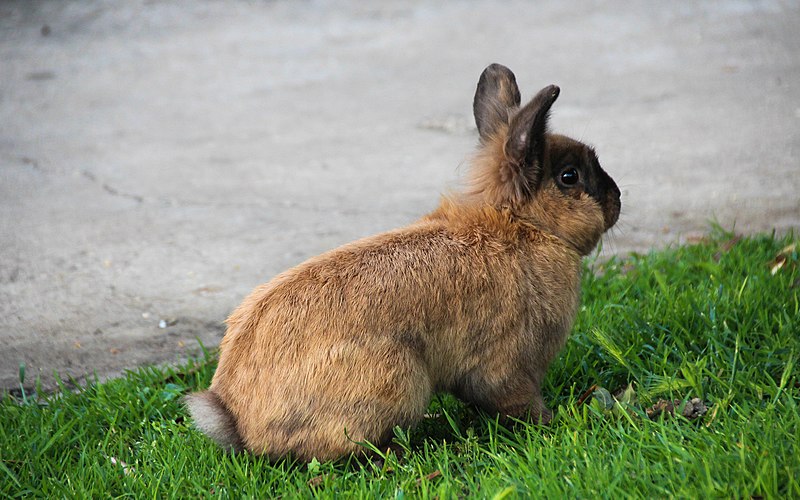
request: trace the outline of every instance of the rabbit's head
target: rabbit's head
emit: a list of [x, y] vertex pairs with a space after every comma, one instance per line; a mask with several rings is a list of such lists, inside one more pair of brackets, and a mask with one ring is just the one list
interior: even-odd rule
[[480, 138], [480, 147], [473, 168], [469, 194], [482, 202], [512, 211], [515, 216], [561, 239], [583, 255], [590, 253], [604, 232], [615, 224], [621, 211], [620, 192], [612, 178], [602, 169], [593, 149], [583, 143], [561, 135], [547, 133], [548, 112], [559, 94], [559, 88], [554, 85], [544, 88], [525, 106], [520, 107], [520, 94], [513, 72], [502, 65], [492, 64], [484, 70], [477, 87], [473, 107]]

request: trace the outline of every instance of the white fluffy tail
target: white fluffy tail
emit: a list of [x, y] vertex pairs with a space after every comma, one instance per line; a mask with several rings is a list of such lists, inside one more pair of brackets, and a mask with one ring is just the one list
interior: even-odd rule
[[242, 439], [237, 430], [235, 418], [216, 394], [211, 391], [204, 391], [188, 395], [184, 400], [190, 414], [194, 421], [194, 426], [219, 444], [223, 448], [238, 451], [243, 449]]

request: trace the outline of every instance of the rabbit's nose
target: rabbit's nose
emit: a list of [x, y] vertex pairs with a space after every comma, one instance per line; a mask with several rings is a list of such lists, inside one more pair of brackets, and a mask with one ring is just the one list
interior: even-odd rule
[[604, 179], [608, 186], [609, 191], [617, 198], [621, 197], [621, 192], [613, 179], [607, 173], [603, 172]]

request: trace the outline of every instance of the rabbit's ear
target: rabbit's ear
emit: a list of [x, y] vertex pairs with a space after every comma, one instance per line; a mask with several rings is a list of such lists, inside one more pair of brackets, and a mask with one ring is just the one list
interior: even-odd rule
[[542, 90], [512, 118], [505, 150], [506, 156], [515, 164], [526, 171], [524, 176], [533, 181], [540, 179], [544, 158], [544, 149], [549, 111], [559, 94], [560, 90], [556, 85], [550, 85]]
[[497, 130], [499, 125], [503, 124], [508, 125], [509, 117], [520, 104], [520, 93], [513, 72], [505, 66], [495, 63], [487, 67], [482, 73], [477, 86], [473, 104], [474, 115], [481, 140], [485, 143]]

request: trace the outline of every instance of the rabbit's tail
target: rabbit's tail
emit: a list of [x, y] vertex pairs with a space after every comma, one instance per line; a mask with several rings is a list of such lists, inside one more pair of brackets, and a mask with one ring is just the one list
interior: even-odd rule
[[216, 393], [209, 390], [190, 394], [183, 400], [194, 422], [194, 426], [220, 445], [221, 447], [235, 451], [241, 451], [243, 447], [243, 442], [236, 425], [236, 419]]

